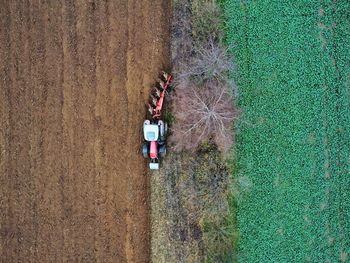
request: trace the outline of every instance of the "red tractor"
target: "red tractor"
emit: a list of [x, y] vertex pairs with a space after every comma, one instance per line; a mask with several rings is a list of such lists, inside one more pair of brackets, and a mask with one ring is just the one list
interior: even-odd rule
[[143, 157], [151, 159], [149, 166], [151, 170], [159, 170], [159, 158], [163, 158], [166, 154], [166, 146], [165, 146], [167, 131], [167, 123], [160, 119], [165, 95], [168, 88], [173, 77], [169, 73], [162, 72], [161, 77], [156, 86], [154, 87], [150, 96], [150, 102], [148, 105], [148, 110], [151, 116], [151, 118], [144, 121], [143, 126], [144, 141], [143, 150]]

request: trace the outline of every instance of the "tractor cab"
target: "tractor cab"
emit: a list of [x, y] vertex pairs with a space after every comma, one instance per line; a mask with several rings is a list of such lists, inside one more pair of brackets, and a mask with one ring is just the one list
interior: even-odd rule
[[144, 139], [149, 142], [153, 141], [157, 141], [159, 136], [159, 126], [156, 124], [150, 124], [150, 121], [148, 120], [147, 119], [144, 123], [144, 129], [143, 127], [144, 135]]

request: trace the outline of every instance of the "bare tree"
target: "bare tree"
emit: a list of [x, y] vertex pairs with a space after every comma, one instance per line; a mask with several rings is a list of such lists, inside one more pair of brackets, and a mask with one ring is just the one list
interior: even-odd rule
[[187, 61], [181, 63], [179, 68], [176, 72], [177, 74], [176, 76], [180, 83], [184, 80], [188, 79], [198, 84], [208, 81], [213, 80], [224, 81], [224, 82], [228, 80], [228, 73], [234, 69], [234, 64], [232, 59], [228, 54], [229, 48], [225, 48], [220, 46], [214, 39], [210, 37], [205, 43], [198, 44], [192, 47], [193, 53], [189, 62]]
[[177, 92], [178, 96], [174, 102], [175, 122], [172, 130], [173, 134], [171, 139], [174, 145], [175, 150], [188, 149], [194, 149], [202, 142], [212, 138], [222, 151], [226, 152], [232, 143], [233, 139], [232, 123], [236, 116], [231, 96], [227, 93], [227, 86], [221, 82], [215, 81], [205, 83], [201, 88], [199, 88], [190, 84], [177, 86]]

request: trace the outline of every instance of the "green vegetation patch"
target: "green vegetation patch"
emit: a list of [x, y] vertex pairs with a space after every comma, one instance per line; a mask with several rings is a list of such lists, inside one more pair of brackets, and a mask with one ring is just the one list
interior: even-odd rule
[[237, 238], [236, 221], [230, 215], [228, 196], [228, 190], [229, 170], [215, 144], [209, 143], [201, 146], [195, 155], [188, 152], [174, 153], [167, 157], [163, 163], [163, 169], [158, 173], [154, 173], [151, 178], [152, 228], [152, 262], [232, 262], [235, 258], [234, 242]]
[[236, 128], [237, 158], [237, 179], [248, 183], [249, 188], [238, 200], [238, 223], [240, 232], [239, 251], [239, 262], [346, 262], [350, 260], [350, 87], [350, 2], [345, 0], [341, 1], [312, 1], [308, 0], [288, 1], [271, 1], [267, 0], [251, 1], [226, 0], [224, 4], [227, 20], [228, 42], [235, 44], [235, 54], [240, 73], [232, 76], [237, 80], [239, 88], [238, 104], [242, 111], [242, 116]]

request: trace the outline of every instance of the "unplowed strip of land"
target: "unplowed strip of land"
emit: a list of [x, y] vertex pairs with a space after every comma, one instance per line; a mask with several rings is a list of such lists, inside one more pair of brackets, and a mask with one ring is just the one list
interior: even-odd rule
[[149, 180], [146, 164], [140, 153], [142, 122], [145, 116], [145, 104], [149, 89], [161, 69], [166, 68], [169, 55], [169, 0], [142, 1], [134, 0], [102, 1], [39, 1], [1, 1], [0, 6], [0, 180], [0, 255], [2, 262], [149, 262]]

